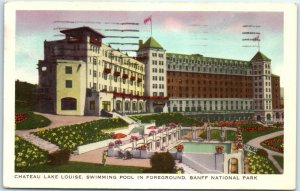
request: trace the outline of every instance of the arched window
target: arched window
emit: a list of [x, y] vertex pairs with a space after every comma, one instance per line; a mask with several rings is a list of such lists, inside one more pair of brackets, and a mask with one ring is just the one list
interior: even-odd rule
[[77, 100], [75, 98], [67, 97], [66, 98], [62, 98], [61, 101], [61, 110], [76, 110], [77, 108]]

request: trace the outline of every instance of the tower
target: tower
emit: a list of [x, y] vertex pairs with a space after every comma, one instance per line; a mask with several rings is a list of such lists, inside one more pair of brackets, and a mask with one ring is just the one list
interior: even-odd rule
[[167, 102], [168, 100], [167, 94], [166, 71], [167, 70], [166, 63], [166, 52], [160, 44], [151, 36], [144, 44], [140, 39], [139, 44], [139, 49], [137, 53], [138, 60], [145, 64], [145, 95], [147, 98], [147, 112], [168, 112]]
[[266, 122], [269, 122], [273, 120], [272, 117], [272, 93], [271, 86], [272, 88], [271, 80], [272, 82], [271, 71], [271, 60], [262, 53], [259, 50], [254, 57], [250, 61], [252, 65], [253, 75], [253, 89], [254, 103], [253, 101], [254, 107], [254, 114], [255, 120]]

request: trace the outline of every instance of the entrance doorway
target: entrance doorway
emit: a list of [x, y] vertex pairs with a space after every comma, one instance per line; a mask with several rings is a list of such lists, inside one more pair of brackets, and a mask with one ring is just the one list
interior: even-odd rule
[[102, 107], [105, 111], [110, 112], [111, 110], [111, 105], [109, 101], [103, 101], [102, 103]]

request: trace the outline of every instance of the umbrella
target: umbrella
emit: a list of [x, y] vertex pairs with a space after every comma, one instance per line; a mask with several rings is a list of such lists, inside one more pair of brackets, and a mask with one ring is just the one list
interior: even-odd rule
[[121, 133], [117, 133], [113, 135], [112, 138], [115, 139], [120, 139], [125, 137], [128, 135]]
[[147, 127], [147, 129], [157, 129], [159, 127], [154, 126], [151, 126]]

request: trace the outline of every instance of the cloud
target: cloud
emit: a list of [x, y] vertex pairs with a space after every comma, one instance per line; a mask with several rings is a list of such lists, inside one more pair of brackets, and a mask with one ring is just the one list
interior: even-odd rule
[[175, 19], [172, 17], [166, 17], [164, 20], [163, 24], [164, 30], [168, 31], [169, 32], [182, 32], [183, 28], [183, 25], [180, 20], [176, 19]]

